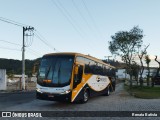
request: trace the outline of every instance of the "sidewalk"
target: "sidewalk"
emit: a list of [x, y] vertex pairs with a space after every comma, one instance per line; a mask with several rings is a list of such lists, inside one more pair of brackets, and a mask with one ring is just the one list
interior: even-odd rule
[[0, 90], [0, 94], [11, 93], [18, 93], [31, 92], [35, 92], [37, 90]]
[[26, 83], [26, 90], [21, 90], [20, 86], [16, 83], [14, 84], [7, 84], [7, 89], [5, 90], [0, 90], [0, 93], [17, 93], [28, 92], [32, 92], [36, 90], [36, 83], [34, 82], [30, 82]]

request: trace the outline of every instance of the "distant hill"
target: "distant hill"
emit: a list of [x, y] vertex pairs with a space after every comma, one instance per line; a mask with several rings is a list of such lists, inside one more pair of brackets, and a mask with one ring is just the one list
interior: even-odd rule
[[[0, 69], [6, 69], [7, 73], [7, 75], [14, 74], [21, 74], [22, 72], [22, 61], [20, 60], [8, 59], [0, 58]], [[40, 59], [42, 58], [38, 58], [34, 60], [25, 60], [25, 71], [26, 75], [30, 75], [28, 76], [32, 75], [32, 71], [33, 71], [34, 64], [39, 63], [40, 63]], [[126, 64], [118, 61], [110, 60], [109, 62], [105, 60], [101, 60], [104, 62], [116, 67], [117, 69], [122, 68], [120, 69], [126, 68]], [[36, 71], [38, 70], [36, 67]]]
[[[106, 61], [108, 60], [102, 60], [102, 61], [115, 67], [118, 69], [123, 69], [127, 68], [127, 64], [122, 62], [112, 60]], [[150, 67], [150, 69], [157, 69], [159, 67]], [[147, 66], [144, 66], [145, 69], [147, 69]]]
[[[0, 69], [6, 69], [7, 73], [7, 75], [10, 74], [21, 74], [22, 72], [22, 61], [20, 60], [8, 59], [0, 58]], [[34, 60], [25, 60], [25, 69], [26, 75], [31, 75], [32, 73], [33, 68], [35, 63], [38, 62], [40, 62], [40, 58], [38, 58]]]

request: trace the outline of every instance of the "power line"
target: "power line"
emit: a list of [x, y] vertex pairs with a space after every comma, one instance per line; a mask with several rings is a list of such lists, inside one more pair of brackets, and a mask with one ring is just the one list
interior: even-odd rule
[[30, 48], [28, 48], [29, 50], [40, 56], [42, 56], [42, 54]]
[[[24, 26], [24, 24], [6, 18], [0, 17], [0, 21], [6, 22], [6, 23], [12, 24], [20, 27], [23, 27]], [[25, 26], [27, 26], [25, 25]]]
[[86, 10], [92, 21], [96, 29], [97, 29], [97, 27], [93, 18], [85, 2], [83, 1], [85, 0], [82, 0], [82, 2]]
[[60, 51], [56, 49], [56, 48], [51, 46], [50, 44], [46, 42], [47, 40], [40, 34], [39, 33], [37, 30], [35, 30], [34, 35], [40, 40], [47, 46], [54, 50], [54, 51], [58, 52]]
[[[21, 50], [12, 48], [4, 47], [0, 46], [0, 49], [5, 49], [10, 50], [14, 51], [12, 50], [16, 51], [21, 52]], [[33, 52], [32, 53], [32, 54], [38, 57], [40, 57], [40, 56]]]
[[[102, 34], [97, 25], [94, 18], [93, 17], [90, 11], [85, 2], [85, 0], [82, 0], [83, 5], [87, 12], [87, 13], [89, 16], [93, 25], [95, 29], [95, 30], [96, 35], [95, 33], [96, 37], [97, 39], [99, 35], [100, 38], [101, 37], [102, 40], [104, 40], [103, 36], [102, 38]], [[99, 33], [99, 34], [98, 35], [98, 33]]]
[[[64, 9], [66, 8], [60, 3], [61, 2], [57, 0], [57, 1], [61, 7], [62, 9], [63, 7], [63, 9], [66, 13], [71, 19], [74, 23], [76, 23], [76, 22], [73, 18], [69, 13], [67, 10], [68, 9]], [[84, 16], [83, 16], [78, 8], [73, 0], [72, 1], [80, 15], [84, 20], [86, 22], [87, 22], [87, 26], [88, 26], [90, 30], [91, 28], [87, 21]], [[91, 48], [95, 50], [97, 50], [93, 47], [92, 46], [89, 41], [87, 40], [89, 43], [88, 44], [90, 47]], [[79, 29], [80, 27], [79, 28], [78, 24], [76, 24], [78, 27]], [[96, 46], [95, 44], [94, 46]], [[82, 31], [82, 30], [81, 29], [81, 31]], [[83, 38], [84, 38], [84, 37], [83, 36]], [[92, 43], [93, 43], [93, 42], [92, 41]]]
[[90, 30], [92, 30], [92, 29], [88, 22], [83, 15], [78, 7], [74, 1], [75, 0], [72, 0], [72, 2], [74, 6], [78, 12], [81, 17], [84, 21]]
[[57, 52], [61, 52], [53, 46], [47, 42], [46, 38], [42, 36], [42, 34], [36, 30], [35, 31], [35, 36], [39, 39], [46, 45], [52, 49]]
[[100, 34], [100, 32], [93, 17], [86, 4], [84, 0], [82, 0], [82, 2], [84, 6], [84, 7], [86, 10], [94, 26], [95, 30], [97, 30]]
[[10, 21], [19, 25], [24, 26], [28, 26], [28, 25], [15, 21], [7, 18], [1, 17], [0, 18], [2, 19], [6, 19], [4, 20]]
[[22, 45], [15, 43], [4, 40], [0, 40], [2, 42], [3, 42], [15, 45], [20, 46]]
[[[72, 2], [74, 6], [78, 12], [82, 19], [83, 19], [87, 26], [90, 30], [91, 32], [95, 32], [90, 25], [83, 15], [78, 7], [74, 1], [75, 0], [72, 0]], [[95, 37], [97, 38], [97, 37], [94, 33], [92, 34], [94, 39], [96, 40]], [[95, 45], [93, 40], [92, 43], [92, 45], [93, 43], [95, 47], [96, 45], [96, 43]]]
[[39, 57], [43, 56], [39, 54], [40, 53], [36, 54], [38, 53], [33, 50], [29, 48], [28, 49], [30, 52], [27, 51], [28, 53], [33, 52], [31, 53], [38, 57]]
[[[18, 22], [16, 22], [14, 21], [6, 18], [0, 17], [0, 21], [1, 21], [11, 24], [21, 27], [25, 26], [29, 26]], [[27, 34], [25, 35], [27, 38], [27, 40], [25, 42], [25, 47], [27, 47], [31, 46], [31, 45], [33, 42], [33, 37], [32, 40], [31, 38], [29, 42], [28, 37], [28, 36], [32, 36]], [[8, 43], [15, 45], [22, 46], [19, 44], [13, 43], [8, 41], [2, 40], [0, 40], [0, 41]], [[36, 53], [38, 52], [33, 51], [35, 50], [30, 49], [30, 50], [35, 52]], [[47, 44], [44, 40], [43, 42], [45, 42]], [[49, 43], [48, 46], [50, 46]], [[40, 37], [39, 38], [42, 40]], [[3, 48], [5, 49], [4, 46]], [[12, 48], [11, 50], [13, 50]], [[56, 50], [55, 48], [54, 50]], [[33, 35], [33, 34], [32, 33], [32, 35]], [[42, 35], [41, 34], [41, 36], [42, 36]], [[44, 37], [43, 36], [43, 38], [44, 38]], [[7, 48], [6, 47], [6, 49], [7, 49]], [[57, 49], [57, 51], [58, 51], [58, 50]]]
[[66, 10], [62, 10], [62, 7], [58, 7], [61, 5], [59, 3], [59, 5], [53, 0], [51, 0], [52, 2], [59, 10], [64, 16], [72, 26], [76, 32], [77, 32], [80, 37], [83, 38], [83, 36], [77, 28], [72, 22], [72, 20], [70, 20], [70, 18], [66, 15], [64, 11]]
[[[65, 9], [65, 7], [57, 0], [57, 3], [54, 0], [51, 0], [72, 26], [79, 35], [83, 39], [86, 37], [82, 36], [82, 34], [79, 31], [75, 25], [75, 24], [73, 24], [73, 22], [76, 23], [72, 16], [70, 15], [70, 13]], [[90, 45], [90, 43], [88, 45], [90, 46], [90, 48], [95, 49]], [[83, 31], [83, 30], [80, 30]], [[79, 27], [79, 28], [81, 28]], [[58, 4], [57, 4], [58, 3]], [[77, 25], [77, 24], [76, 24]]]
[[75, 23], [78, 29], [82, 32], [82, 30], [84, 34], [85, 34], [83, 30], [81, 28], [77, 23], [75, 19], [74, 20], [74, 16], [73, 18], [72, 16], [68, 11], [59, 0], [57, 0], [58, 3], [65, 12], [67, 15], [68, 17], [69, 15], [69, 17], [73, 22], [74, 23]]
[[[22, 46], [22, 45], [11, 42], [4, 40], [0, 40], [2, 42], [8, 43], [11, 44], [18, 46]], [[28, 48], [28, 49], [38, 55], [38, 54], [41, 55], [40, 53], [30, 48]], [[10, 49], [10, 48], [9, 47], [9, 49]]]
[[[88, 22], [83, 15], [78, 7], [74, 1], [75, 0], [72, 0], [72, 2], [74, 6], [83, 20], [86, 24], [89, 29], [93, 32], [93, 30], [89, 23]], [[95, 47], [97, 45], [93, 43], [95, 42], [91, 41], [93, 42], [90, 42], [87, 40], [89, 43], [88, 45], [92, 47], [91, 48], [95, 50], [95, 48], [93, 48], [90, 44], [90, 43], [94, 44]], [[94, 33], [92, 34], [93, 36], [94, 39], [96, 37]], [[95, 37], [94, 38], [94, 36], [95, 36]]]
[[12, 48], [8, 48], [6, 47], [0, 46], [1, 49], [13, 50], [17, 51], [21, 51], [22, 50]]
[[[23, 37], [22, 52], [22, 84], [23, 88], [22, 86], [23, 90], [27, 89], [25, 87], [25, 46], [26, 48], [25, 43], [25, 32], [28, 31], [33, 31], [34, 29], [35, 28], [30, 26], [28, 27], [24, 27], [24, 25], [20, 23], [16, 22], [15, 21], [0, 17], [0, 21], [1, 21], [11, 24], [18, 26], [23, 28]], [[9, 48], [4, 48], [3, 46], [3, 49], [11, 49]], [[15, 48], [14, 50], [16, 50]]]

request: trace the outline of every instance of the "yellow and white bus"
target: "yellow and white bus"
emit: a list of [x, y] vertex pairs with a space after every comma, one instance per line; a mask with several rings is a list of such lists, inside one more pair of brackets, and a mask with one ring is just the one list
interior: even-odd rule
[[84, 55], [79, 53], [54, 53], [52, 54], [47, 54], [43, 56], [41, 62], [38, 75], [37, 80], [36, 98], [39, 99], [44, 100], [63, 101], [67, 101], [71, 102], [80, 101], [84, 103], [88, 101], [89, 97], [95, 96], [98, 95], [109, 95], [111, 91], [115, 88], [115, 83], [114, 85], [112, 79], [114, 72], [113, 72], [114, 67], [101, 61], [101, 60], [95, 58], [88, 55]]

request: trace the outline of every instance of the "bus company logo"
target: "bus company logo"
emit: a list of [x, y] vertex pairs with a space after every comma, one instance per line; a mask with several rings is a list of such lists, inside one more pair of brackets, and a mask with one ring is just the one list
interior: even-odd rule
[[11, 112], [2, 112], [2, 117], [11, 117]]
[[98, 75], [96, 78], [97, 83], [98, 82], [102, 81], [100, 82], [106, 82], [108, 80], [105, 78], [100, 78]]
[[98, 82], [100, 81], [100, 77], [98, 75], [96, 78], [97, 83]]

